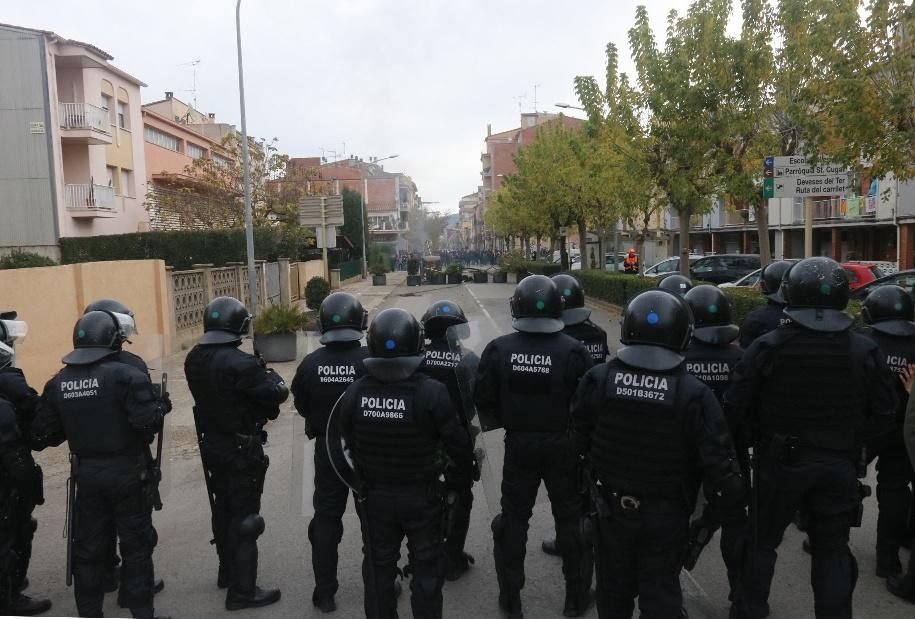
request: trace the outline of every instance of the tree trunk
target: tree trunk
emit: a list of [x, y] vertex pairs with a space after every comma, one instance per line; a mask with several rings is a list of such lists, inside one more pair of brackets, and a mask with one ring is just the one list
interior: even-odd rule
[[560, 255], [561, 269], [565, 271], [569, 270], [569, 262], [567, 250], [567, 241], [565, 236], [560, 236]]
[[539, 253], [541, 248], [541, 244], [543, 235], [538, 233], [536, 237], [536, 248], [539, 258]]
[[690, 277], [689, 258], [689, 237], [691, 210], [687, 209], [681, 210], [677, 209], [680, 222], [680, 273], [686, 277]]
[[604, 271], [606, 267], [606, 262], [604, 248], [604, 229], [598, 227], [598, 270]]
[[584, 217], [577, 220], [577, 224], [579, 236], [580, 257], [581, 269], [583, 270], [590, 268], [589, 257], [589, 250], [587, 240], [587, 225]]
[[755, 207], [756, 218], [759, 246], [760, 262], [762, 268], [770, 263], [772, 258], [768, 230], [768, 200], [764, 198]]

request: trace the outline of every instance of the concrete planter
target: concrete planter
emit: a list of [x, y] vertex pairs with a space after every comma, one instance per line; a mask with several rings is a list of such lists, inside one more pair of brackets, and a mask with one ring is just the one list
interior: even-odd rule
[[386, 285], [386, 274], [376, 274], [372, 276], [372, 280], [373, 286], [382, 286]]
[[444, 285], [446, 282], [445, 274], [438, 272], [430, 275], [429, 280], [430, 285]]
[[421, 277], [418, 275], [407, 275], [407, 286], [419, 286], [421, 283]]
[[278, 362], [295, 361], [297, 353], [297, 334], [294, 332], [265, 335], [261, 334], [255, 334], [254, 339], [254, 345], [266, 362]]
[[462, 273], [448, 273], [446, 276], [448, 284], [458, 284], [462, 283]]
[[493, 283], [507, 283], [507, 273], [503, 271], [497, 271], [493, 273]]
[[526, 269], [522, 269], [524, 270], [519, 270], [514, 273], [515, 277], [515, 283], [519, 283], [526, 277], [530, 274]]
[[478, 271], [473, 273], [473, 283], [488, 283], [488, 273], [484, 271]]

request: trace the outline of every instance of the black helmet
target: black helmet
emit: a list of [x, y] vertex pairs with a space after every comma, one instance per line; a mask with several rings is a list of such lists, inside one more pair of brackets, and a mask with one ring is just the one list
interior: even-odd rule
[[99, 310], [86, 313], [76, 323], [73, 333], [73, 340], [74, 350], [62, 358], [63, 363], [70, 365], [86, 365], [94, 363], [107, 356], [118, 351], [123, 335], [119, 321], [113, 313]]
[[728, 344], [735, 340], [739, 334], [739, 328], [731, 322], [731, 310], [730, 301], [721, 289], [713, 285], [703, 284], [690, 289], [686, 294], [684, 299], [691, 309], [694, 321], [694, 330], [693, 337], [698, 341], [710, 344]]
[[138, 330], [136, 325], [134, 312], [122, 303], [112, 298], [102, 298], [94, 301], [87, 306], [84, 310], [84, 314], [93, 311], [106, 311], [125, 318], [118, 318], [121, 324], [124, 332], [124, 338], [122, 342], [127, 340], [131, 335], [138, 334]]
[[591, 310], [584, 307], [585, 299], [584, 291], [580, 282], [574, 277], [568, 274], [557, 274], [551, 278], [562, 296], [564, 300], [564, 308], [562, 314], [562, 321], [567, 326], [582, 323], [590, 317]]
[[786, 260], [778, 260], [767, 265], [762, 269], [759, 281], [761, 292], [774, 302], [784, 304], [785, 300], [781, 292], [781, 286], [785, 273], [792, 267], [794, 263]]
[[462, 309], [457, 303], [449, 300], [441, 300], [433, 303], [428, 307], [422, 317], [421, 321], [425, 331], [426, 337], [432, 338], [442, 336], [449, 327], [460, 324], [465, 324], [468, 322]]
[[374, 376], [384, 381], [402, 380], [413, 374], [424, 361], [425, 344], [423, 326], [408, 312], [400, 308], [388, 308], [379, 313], [368, 327], [367, 342], [369, 357], [364, 361], [366, 369]]
[[811, 257], [790, 266], [784, 277], [782, 291], [787, 303], [785, 313], [795, 322], [813, 331], [834, 332], [847, 330], [853, 324], [853, 318], [847, 313], [843, 311], [847, 305], [850, 291], [847, 275], [842, 267], [834, 260], [824, 257]]
[[358, 299], [350, 293], [344, 292], [334, 292], [326, 297], [321, 303], [318, 314], [318, 326], [322, 336], [319, 341], [323, 344], [335, 342], [355, 342], [361, 340], [363, 336], [363, 331], [367, 328], [368, 314]]
[[884, 285], [876, 288], [867, 296], [862, 305], [862, 318], [874, 330], [891, 336], [908, 337], [915, 335], [915, 305], [910, 295], [901, 287], [894, 285]]
[[682, 298], [693, 286], [690, 279], [680, 274], [675, 273], [666, 276], [660, 279], [657, 286], [660, 289], [676, 295]]
[[199, 340], [199, 344], [219, 344], [239, 342], [244, 334], [248, 333], [252, 317], [244, 305], [237, 299], [230, 297], [217, 297], [208, 304], [204, 311], [204, 336]]
[[681, 353], [686, 349], [691, 338], [693, 325], [691, 313], [685, 301], [680, 296], [659, 290], [649, 290], [639, 294], [629, 302], [623, 312], [621, 324], [621, 343], [625, 345], [618, 351], [618, 358], [626, 364], [653, 371], [665, 371], [675, 368], [683, 362], [684, 358]]
[[516, 287], [510, 303], [511, 313], [513, 318], [512, 325], [517, 331], [532, 333], [554, 333], [559, 332], [565, 327], [561, 319], [564, 305], [564, 300], [555, 283], [549, 278], [543, 275], [530, 275], [522, 280]]

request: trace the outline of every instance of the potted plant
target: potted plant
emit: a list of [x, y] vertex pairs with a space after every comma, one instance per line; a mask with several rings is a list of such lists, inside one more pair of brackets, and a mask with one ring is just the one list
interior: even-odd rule
[[372, 274], [372, 280], [373, 286], [382, 286], [386, 285], [386, 274], [388, 270], [384, 264], [377, 263], [370, 266], [370, 271]]
[[507, 283], [507, 272], [515, 273], [517, 282], [519, 282], [528, 275], [527, 261], [522, 253], [515, 251], [503, 254], [499, 259], [499, 263], [505, 277], [505, 279], [501, 281], [494, 277], [494, 281], [498, 283]]
[[488, 272], [482, 269], [478, 269], [473, 271], [473, 283], [488, 283]]
[[427, 269], [428, 275], [428, 282], [433, 285], [444, 285], [446, 282], [446, 278], [444, 273], [440, 271], [437, 267], [430, 267]]
[[462, 282], [463, 264], [459, 262], [454, 262], [447, 265], [446, 270], [445, 270], [447, 282], [449, 284], [459, 284]]
[[262, 309], [256, 316], [253, 323], [254, 339], [254, 347], [266, 362], [274, 362], [295, 361], [297, 354], [297, 332], [306, 328], [309, 321], [308, 316], [295, 305], [287, 305], [277, 304]]
[[408, 271], [407, 282], [407, 286], [418, 286], [421, 282], [421, 278], [419, 274], [419, 259], [412, 257], [407, 260], [407, 273]]

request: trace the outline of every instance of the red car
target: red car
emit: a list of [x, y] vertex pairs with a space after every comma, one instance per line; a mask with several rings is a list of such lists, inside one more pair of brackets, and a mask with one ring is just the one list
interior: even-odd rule
[[877, 266], [872, 264], [855, 262], [851, 263], [846, 262], [841, 265], [847, 274], [851, 290], [854, 290], [870, 282], [883, 276], [883, 274]]

